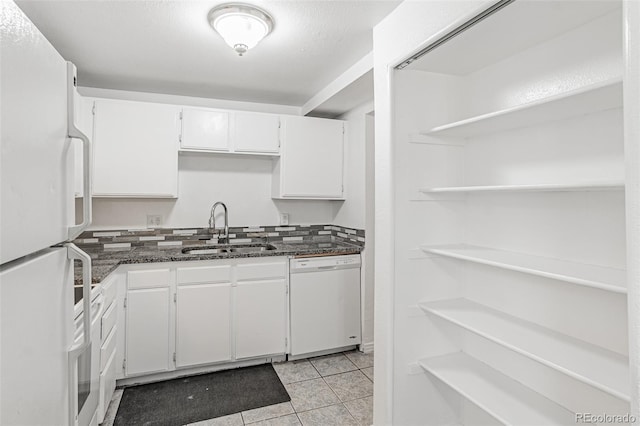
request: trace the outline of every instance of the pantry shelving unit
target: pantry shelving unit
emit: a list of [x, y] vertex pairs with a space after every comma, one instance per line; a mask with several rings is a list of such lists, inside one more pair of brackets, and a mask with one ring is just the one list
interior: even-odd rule
[[[575, 424], [577, 413], [594, 412], [625, 415], [630, 409], [631, 389], [629, 369], [625, 229], [625, 159], [623, 129], [622, 1], [534, 2], [523, 0], [512, 2], [409, 65], [394, 72], [395, 274], [394, 363], [410, 366], [396, 376], [394, 386], [402, 392], [423, 395], [422, 403], [402, 403], [398, 423], [473, 425], [483, 423], [530, 425]], [[547, 26], [528, 22], [532, 16], [552, 22]], [[424, 372], [419, 377], [410, 375], [416, 363]], [[489, 51], [486, 58], [476, 52]]]

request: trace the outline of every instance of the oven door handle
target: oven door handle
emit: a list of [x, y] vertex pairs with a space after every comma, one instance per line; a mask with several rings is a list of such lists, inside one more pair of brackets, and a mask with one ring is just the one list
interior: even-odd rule
[[82, 264], [83, 296], [83, 338], [82, 342], [73, 345], [69, 351], [69, 357], [78, 356], [91, 344], [91, 285], [92, 281], [91, 270], [91, 258], [88, 254], [81, 250], [74, 243], [65, 243], [64, 245], [67, 249], [68, 260], [80, 260]]
[[67, 249], [67, 256], [69, 260], [80, 260], [82, 264], [83, 294], [83, 338], [80, 342], [72, 344], [68, 351], [69, 414], [69, 425], [77, 425], [78, 419], [77, 380], [77, 365], [79, 357], [87, 350], [91, 348], [91, 284], [92, 280], [91, 271], [91, 257], [72, 243], [65, 243], [64, 245]]

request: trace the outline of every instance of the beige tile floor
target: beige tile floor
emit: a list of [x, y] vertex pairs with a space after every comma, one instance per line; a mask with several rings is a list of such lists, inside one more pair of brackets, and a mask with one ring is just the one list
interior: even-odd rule
[[[291, 397], [291, 402], [282, 403], [191, 424], [186, 426], [286, 426], [291, 425], [314, 426], [346, 426], [351, 425], [368, 426], [373, 423], [373, 353], [366, 354], [355, 351], [348, 352], [301, 360], [274, 364], [274, 368]], [[105, 419], [103, 426], [112, 426], [123, 390], [116, 390]]]

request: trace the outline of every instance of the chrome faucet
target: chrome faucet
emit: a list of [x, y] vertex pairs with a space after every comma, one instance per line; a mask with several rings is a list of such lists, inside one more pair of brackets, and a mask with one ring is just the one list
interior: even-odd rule
[[222, 206], [224, 210], [224, 228], [227, 245], [229, 242], [229, 237], [228, 216], [228, 212], [227, 208], [225, 204], [221, 202], [217, 202], [212, 205], [209, 221], [209, 227], [212, 231], [212, 233], [215, 233], [215, 210], [218, 205]]

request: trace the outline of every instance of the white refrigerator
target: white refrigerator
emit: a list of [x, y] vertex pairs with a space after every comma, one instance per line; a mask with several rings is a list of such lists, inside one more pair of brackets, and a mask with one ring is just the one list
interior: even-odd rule
[[[91, 325], [100, 311], [90, 301], [91, 268], [90, 257], [68, 242], [78, 236], [91, 221], [90, 141], [76, 129], [73, 113], [77, 93], [75, 67], [66, 62], [13, 1], [0, 1], [0, 135], [0, 425], [88, 425], [94, 423], [98, 397], [98, 377], [96, 357], [99, 338], [92, 344]], [[83, 142], [84, 186], [82, 223], [76, 225], [74, 199], [74, 158], [73, 141], [76, 137]], [[74, 316], [74, 258], [83, 261], [83, 314], [79, 319]]]

